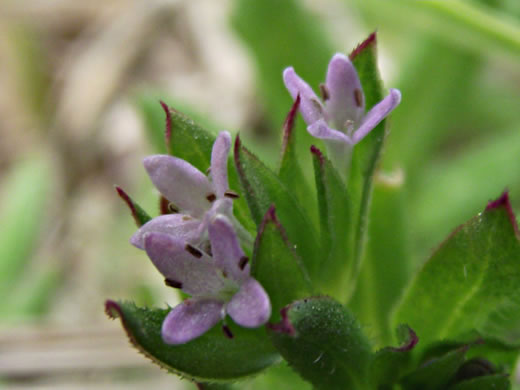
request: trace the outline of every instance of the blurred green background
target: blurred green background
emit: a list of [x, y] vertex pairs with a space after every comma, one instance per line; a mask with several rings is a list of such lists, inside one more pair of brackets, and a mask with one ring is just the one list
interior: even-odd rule
[[[107, 322], [102, 305], [107, 297], [136, 300], [140, 304], [172, 304], [174, 299], [143, 253], [127, 244], [135, 226], [112, 186], [120, 185], [151, 212], [157, 210], [157, 197], [141, 166], [142, 156], [163, 151], [163, 113], [157, 101], [161, 99], [192, 116], [212, 130], [226, 129], [244, 134], [249, 145], [274, 165], [277, 160], [281, 125], [291, 103], [280, 74], [290, 64], [315, 88], [323, 80], [330, 55], [338, 51], [348, 53], [373, 30], [378, 31], [380, 69], [386, 86], [400, 89], [404, 100], [391, 116], [391, 129], [381, 164], [382, 180], [393, 183], [397, 194], [388, 205], [377, 202], [371, 217], [371, 235], [390, 251], [379, 256], [405, 256], [412, 270], [423, 261], [451, 230], [485, 208], [486, 202], [509, 188], [515, 211], [520, 209], [520, 1], [516, 0], [417, 1], [397, 0], [293, 0], [105, 1], [5, 1], [0, 4], [0, 282], [0, 387], [12, 388], [127, 388], [191, 386], [154, 368], [143, 357], [130, 350], [118, 325]], [[271, 377], [260, 377], [249, 387], [269, 386]], [[298, 119], [298, 131], [306, 138], [303, 120]], [[301, 388], [295, 380], [283, 388]]]

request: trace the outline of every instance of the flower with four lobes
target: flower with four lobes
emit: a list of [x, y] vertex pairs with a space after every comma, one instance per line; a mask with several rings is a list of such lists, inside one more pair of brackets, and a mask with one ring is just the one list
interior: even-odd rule
[[[240, 247], [238, 239], [229, 220], [224, 215], [216, 215], [208, 224], [209, 239], [211, 244], [211, 256], [191, 245], [179, 237], [159, 232], [144, 233], [144, 248], [155, 266], [165, 277], [165, 283], [172, 287], [179, 288], [193, 297], [185, 300], [169, 312], [162, 325], [162, 338], [168, 344], [183, 344], [205, 333], [228, 314], [240, 326], [251, 328], [258, 327], [266, 323], [271, 314], [271, 305], [268, 295], [258, 281], [251, 277], [249, 261]], [[223, 329], [232, 337], [228, 327], [224, 325]]]
[[400, 103], [401, 95], [397, 89], [391, 89], [388, 95], [365, 115], [365, 99], [361, 84], [356, 70], [347, 56], [338, 53], [334, 55], [329, 64], [325, 84], [321, 84], [320, 88], [323, 104], [319, 99], [310, 86], [297, 75], [292, 67], [286, 68], [283, 73], [284, 83], [294, 100], [300, 95], [300, 110], [307, 125], [307, 129], [312, 136], [323, 139], [326, 144], [331, 162], [346, 181], [351, 160], [353, 146], [359, 142], [391, 112]]
[[224, 131], [219, 133], [212, 149], [210, 172], [210, 178], [189, 163], [182, 159], [168, 155], [152, 155], [144, 159], [144, 165], [154, 185], [159, 191], [172, 205], [177, 213], [162, 215], [154, 218], [142, 226], [131, 238], [131, 244], [143, 250], [145, 233], [156, 232], [165, 233], [195, 245], [203, 247], [207, 242], [206, 232], [209, 220], [218, 214], [222, 214], [232, 221], [241, 238], [248, 244], [252, 240], [248, 233], [233, 216], [232, 201], [239, 196], [228, 188], [227, 165], [228, 156], [231, 144], [231, 137], [228, 132]]

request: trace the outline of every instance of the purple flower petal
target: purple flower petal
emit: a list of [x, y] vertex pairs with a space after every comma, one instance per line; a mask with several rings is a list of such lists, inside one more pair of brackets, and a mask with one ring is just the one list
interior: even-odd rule
[[246, 327], [254, 328], [266, 323], [270, 317], [271, 313], [271, 306], [269, 298], [262, 286], [253, 278], [249, 278], [242, 284], [240, 289], [233, 297], [226, 307], [226, 311], [237, 324]]
[[171, 310], [163, 322], [161, 332], [164, 343], [175, 345], [186, 343], [198, 337], [213, 327], [221, 318], [223, 303], [216, 300], [210, 300], [188, 299], [183, 302]]
[[213, 145], [211, 159], [211, 177], [216, 194], [218, 198], [222, 198], [225, 192], [229, 189], [228, 182], [228, 178], [227, 165], [229, 152], [231, 144], [231, 135], [226, 131], [219, 132], [219, 134], [214, 144]]
[[311, 125], [307, 127], [308, 132], [314, 137], [326, 140], [331, 140], [343, 142], [348, 144], [352, 144], [352, 142], [348, 136], [341, 132], [337, 130], [330, 128], [324, 120], [320, 119]]
[[300, 110], [305, 121], [309, 125], [321, 118], [323, 118], [324, 113], [324, 109], [319, 99], [309, 85], [297, 75], [292, 67], [284, 69], [283, 76], [284, 82], [286, 87], [294, 100], [300, 94]]
[[144, 242], [145, 250], [155, 266], [167, 279], [178, 284], [181, 289], [187, 293], [194, 296], [214, 296], [224, 289], [228, 283], [222, 276], [222, 272], [216, 267], [214, 262], [208, 255], [194, 247], [179, 239], [167, 234], [153, 232], [145, 235]]
[[130, 239], [131, 244], [140, 249], [144, 249], [144, 237], [147, 233], [154, 232], [158, 232], [168, 234], [186, 242], [193, 243], [197, 241], [199, 237], [199, 228], [201, 221], [184, 214], [167, 214], [154, 218], [141, 227]]
[[153, 155], [144, 159], [144, 165], [154, 185], [167, 199], [175, 204], [182, 211], [195, 217], [201, 217], [205, 211], [209, 209], [216, 196], [213, 192], [213, 187], [205, 175], [186, 161], [175, 157], [164, 155]]
[[241, 248], [236, 234], [230, 222], [226, 217], [219, 215], [210, 223], [208, 229], [212, 252], [212, 256], [217, 267], [221, 268], [224, 272], [232, 277], [235, 281], [240, 281], [249, 275], [249, 262]]
[[353, 141], [355, 144], [359, 142], [374, 128], [396, 107], [399, 105], [401, 98], [401, 94], [399, 90], [395, 89], [390, 89], [389, 95], [386, 96], [382, 101], [377, 104], [367, 113], [358, 129], [355, 132], [353, 136]]
[[355, 68], [346, 56], [338, 53], [331, 60], [329, 64], [326, 80], [326, 84], [330, 97], [325, 103], [326, 111], [328, 116], [327, 120], [337, 128], [344, 130], [346, 121], [351, 121], [355, 124], [359, 124], [363, 114], [365, 105], [361, 84]]

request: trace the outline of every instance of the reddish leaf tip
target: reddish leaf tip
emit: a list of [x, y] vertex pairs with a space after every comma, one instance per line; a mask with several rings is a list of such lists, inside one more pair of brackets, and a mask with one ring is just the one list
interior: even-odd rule
[[318, 149], [315, 145], [311, 145], [310, 150], [313, 155], [317, 158], [321, 166], [324, 162], [324, 156], [320, 149]]
[[267, 211], [264, 216], [261, 222], [258, 230], [257, 241], [259, 241], [265, 232], [266, 226], [270, 223], [274, 224], [274, 225], [279, 232], [283, 240], [289, 248], [290, 246], [288, 237], [284, 228], [281, 224], [276, 214], [275, 204], [272, 204]]
[[121, 187], [117, 186], [115, 186], [115, 188], [119, 196], [126, 204], [130, 210], [133, 217], [137, 225], [137, 226], [141, 226], [141, 224], [137, 215], [137, 211], [132, 199], [131, 198]]
[[286, 152], [287, 148], [293, 132], [295, 122], [301, 99], [300, 94], [298, 94], [285, 120], [283, 127], [282, 153], [282, 157]]
[[122, 319], [122, 312], [120, 307], [115, 301], [111, 300], [106, 300], [105, 303], [105, 312], [107, 316], [111, 319], [116, 319], [121, 317]]
[[349, 59], [352, 61], [363, 51], [369, 47], [374, 46], [377, 44], [377, 31], [375, 31], [372, 33], [352, 51], [350, 55], [349, 54]]
[[487, 204], [486, 210], [490, 210], [496, 208], [502, 207], [502, 206], [506, 207], [510, 206], [509, 195], [508, 191], [507, 190], [502, 193], [498, 199], [488, 202], [488, 206]]
[[489, 211], [497, 209], [504, 208], [507, 213], [516, 235], [520, 237], [520, 232], [518, 226], [517, 221], [510, 202], [508, 190], [505, 190], [498, 199], [488, 202], [485, 211]]
[[419, 341], [419, 339], [417, 335], [414, 330], [408, 327], [408, 333], [409, 331], [408, 339], [404, 344], [397, 348], [395, 350], [403, 352], [412, 350], [417, 344]]
[[165, 134], [165, 139], [166, 145], [168, 152], [170, 149], [171, 138], [172, 132], [172, 123], [171, 112], [170, 108], [164, 101], [160, 100], [160, 103], [165, 113], [166, 117]]
[[288, 305], [281, 309], [280, 312], [282, 318], [280, 322], [275, 324], [268, 323], [266, 326], [272, 331], [276, 333], [283, 333], [293, 337], [296, 333], [295, 329], [288, 317], [288, 311], [291, 305]]

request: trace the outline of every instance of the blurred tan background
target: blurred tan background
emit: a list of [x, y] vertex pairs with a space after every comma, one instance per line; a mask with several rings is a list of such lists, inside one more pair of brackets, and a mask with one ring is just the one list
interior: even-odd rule
[[[156, 150], [148, 135], [139, 99], [146, 94], [152, 103], [165, 95], [181, 107], [196, 108], [197, 114], [211, 121], [214, 129], [225, 128], [233, 132], [254, 129], [261, 135], [264, 124], [252, 57], [230, 26], [231, 0], [93, 0], [86, 2], [67, 0], [0, 1], [0, 219], [0, 368], [0, 387], [12, 389], [109, 389], [174, 388], [193, 386], [161, 371], [129, 346], [118, 322], [109, 322], [102, 309], [106, 298], [135, 300], [139, 304], [175, 303], [175, 298], [142, 252], [127, 243], [136, 226], [112, 186], [120, 185], [149, 211], [157, 210], [157, 197], [142, 168], [141, 159]], [[435, 24], [411, 22], [408, 30], [402, 26], [402, 12], [379, 11], [377, 1], [352, 0], [352, 9], [335, 0], [310, 0], [302, 2], [315, 16], [338, 51], [352, 48], [376, 27], [382, 26], [380, 59], [385, 85], [409, 88], [417, 94], [402, 104], [401, 113], [423, 98], [424, 110], [415, 111], [410, 127], [424, 128], [422, 121], [439, 122], [445, 129], [441, 138], [433, 124], [431, 128], [431, 156], [418, 160], [414, 141], [408, 137], [410, 170], [416, 169], [411, 207], [417, 207], [417, 240], [413, 241], [421, 259], [456, 224], [475, 213], [475, 205], [485, 204], [481, 199], [468, 203], [472, 196], [460, 191], [444, 200], [442, 191], [458, 183], [470, 167], [482, 173], [476, 181], [489, 185], [477, 194], [488, 200], [508, 185], [520, 189], [520, 175], [516, 172], [520, 145], [518, 134], [518, 104], [520, 80], [518, 53], [507, 54], [500, 46], [497, 54], [483, 47], [454, 35], [445, 52], [437, 51], [447, 67], [457, 68], [444, 79], [431, 80], [435, 95], [421, 90], [421, 79], [406, 84], [406, 72], [398, 72], [406, 56], [422, 45], [420, 32], [447, 39]], [[480, 63], [474, 73], [484, 86], [475, 84], [472, 94], [489, 112], [470, 101], [476, 115], [467, 107], [457, 111], [450, 99], [450, 87], [458, 87], [456, 75], [467, 71], [461, 59]], [[502, 171], [487, 171], [473, 162], [482, 160], [483, 149], [490, 156], [503, 156]], [[442, 212], [472, 203], [458, 215], [444, 215], [431, 206], [449, 202]], [[428, 107], [429, 98], [447, 102], [441, 115]], [[444, 180], [447, 165], [461, 167]], [[426, 81], [430, 70], [417, 60]], [[395, 31], [380, 21], [386, 18], [394, 24]], [[495, 114], [499, 104], [508, 115]], [[406, 117], [394, 119], [396, 124], [407, 123]], [[435, 41], [429, 49], [446, 48]], [[517, 206], [520, 192], [513, 193]], [[476, 138], [464, 138], [460, 134], [471, 134]], [[505, 2], [514, 8], [515, 0]], [[429, 227], [439, 229], [430, 235]]]

